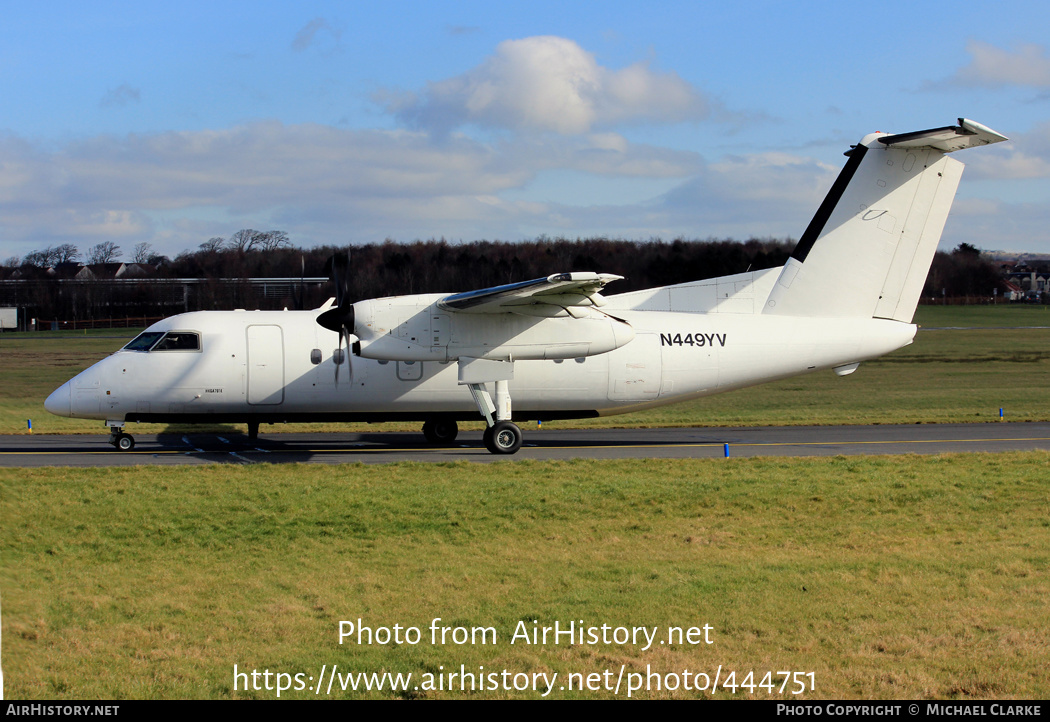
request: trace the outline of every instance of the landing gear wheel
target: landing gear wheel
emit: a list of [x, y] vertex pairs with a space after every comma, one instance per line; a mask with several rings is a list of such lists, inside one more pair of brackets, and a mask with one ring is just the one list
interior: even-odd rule
[[125, 433], [121, 433], [114, 436], [112, 442], [116, 449], [120, 451], [129, 451], [133, 449], [135, 445], [134, 438], [130, 435]]
[[494, 454], [514, 454], [520, 449], [523, 439], [521, 430], [513, 423], [509, 421], [498, 421], [493, 426], [486, 429], [484, 436], [486, 448]]
[[423, 426], [422, 431], [427, 441], [432, 444], [437, 445], [446, 445], [450, 444], [457, 438], [458, 432], [458, 424], [453, 420], [438, 419], [426, 421]]

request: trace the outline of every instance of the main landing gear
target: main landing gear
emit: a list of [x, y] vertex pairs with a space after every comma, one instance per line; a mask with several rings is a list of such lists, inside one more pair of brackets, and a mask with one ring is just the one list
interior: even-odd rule
[[[511, 421], [511, 400], [509, 392], [509, 381], [513, 372], [513, 363], [475, 359], [468, 360], [460, 359], [460, 383], [468, 386], [479, 411], [485, 419], [487, 427], [483, 436], [484, 445], [493, 454], [514, 454], [521, 448], [523, 437], [520, 428]], [[489, 392], [485, 382], [494, 382], [495, 392], [495, 402]]]
[[[509, 420], [495, 421], [485, 429], [483, 436], [484, 445], [491, 453], [502, 454], [513, 454], [521, 448], [523, 437], [520, 428]], [[425, 422], [422, 431], [427, 441], [436, 446], [447, 446], [452, 444], [458, 436], [458, 424], [452, 420], [438, 419]]]
[[422, 431], [427, 441], [433, 445], [442, 446], [451, 444], [457, 437], [459, 429], [456, 421], [444, 419], [433, 419], [425, 422], [423, 426]]
[[517, 425], [508, 420], [497, 421], [491, 426], [487, 427], [484, 433], [483, 438], [486, 447], [492, 454], [514, 454], [520, 449], [523, 439], [522, 432]]

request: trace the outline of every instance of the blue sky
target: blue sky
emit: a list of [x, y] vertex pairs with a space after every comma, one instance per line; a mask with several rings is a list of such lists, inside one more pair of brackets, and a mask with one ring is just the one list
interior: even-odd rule
[[488, 2], [348, 3], [344, 2], [4, 3], [0, 36], [0, 261], [63, 242], [86, 250], [100, 241], [115, 241], [128, 255], [138, 242], [171, 256], [242, 228], [285, 230], [302, 247], [424, 238], [515, 240], [537, 236], [648, 238], [798, 237], [844, 161], [842, 152], [870, 131], [903, 132], [946, 125], [965, 115], [1011, 137], [1011, 142], [958, 155], [968, 166], [941, 244], [1050, 253], [1050, 4], [1006, 1], [977, 11], [954, 2], [506, 3]]

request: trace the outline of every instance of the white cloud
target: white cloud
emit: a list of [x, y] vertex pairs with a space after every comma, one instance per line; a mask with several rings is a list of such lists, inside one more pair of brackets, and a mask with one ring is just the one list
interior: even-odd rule
[[693, 175], [675, 189], [645, 203], [617, 205], [598, 205], [581, 208], [550, 204], [540, 226], [535, 226], [534, 233], [545, 232], [551, 235], [587, 235], [596, 233], [631, 239], [658, 237], [669, 239], [677, 237], [702, 238], [799, 237], [833, 182], [839, 170], [810, 158], [776, 152], [731, 157], [706, 165], [700, 163]]
[[839, 169], [809, 158], [778, 152], [771, 152], [744, 156], [731, 156], [710, 165], [692, 179], [662, 198], [661, 205], [669, 217], [692, 218], [701, 235], [760, 236], [799, 236], [833, 183]]
[[978, 153], [961, 158], [967, 165], [966, 178], [978, 180], [1004, 180], [1050, 178], [1050, 122], [1043, 122], [1027, 132], [1011, 134], [1010, 142], [995, 145]]
[[979, 161], [974, 161], [966, 165], [971, 171], [968, 176], [974, 179], [994, 179], [998, 180], [1046, 178], [1050, 177], [1050, 160], [1014, 150], [1013, 151], [994, 155], [988, 154]]
[[1046, 203], [1013, 203], [984, 199], [957, 198], [945, 227], [940, 247], [946, 250], [964, 242], [989, 250], [1010, 250], [1050, 252], [1050, 240], [1046, 231], [1050, 223]]
[[411, 126], [445, 132], [465, 124], [516, 130], [549, 131], [565, 135], [581, 134], [626, 123], [645, 122], [675, 122], [707, 118], [711, 106], [701, 93], [674, 73], [657, 73], [644, 62], [617, 71], [599, 65], [594, 56], [569, 39], [551, 36], [542, 36], [502, 42], [493, 56], [463, 75], [429, 84], [423, 94], [389, 93], [376, 98]]
[[1016, 45], [1012, 50], [1005, 50], [983, 42], [972, 40], [967, 44], [967, 50], [971, 56], [970, 64], [960, 69], [954, 76], [954, 81], [960, 84], [990, 87], [1017, 85], [1050, 88], [1050, 57], [1045, 46], [1032, 43]]
[[194, 247], [210, 235], [225, 235], [242, 226], [281, 228], [303, 244], [377, 241], [389, 236], [405, 240], [444, 234], [471, 240], [480, 237], [516, 238], [521, 218], [544, 219], [544, 205], [500, 198], [502, 192], [523, 187], [542, 170], [563, 169], [618, 178], [685, 178], [700, 166], [695, 154], [633, 144], [614, 134], [577, 138], [555, 137], [485, 144], [457, 135], [435, 141], [428, 133], [409, 131], [356, 131], [311, 124], [291, 125], [265, 121], [226, 130], [100, 137], [71, 142], [57, 149], [39, 147], [19, 138], [0, 136], [0, 235], [20, 253], [55, 242], [73, 242], [82, 246], [117, 237], [149, 242], [167, 254]]
[[[347, 130], [317, 124], [252, 123], [224, 130], [98, 137], [46, 148], [12, 136], [0, 136], [0, 233], [7, 254], [21, 254], [50, 244], [72, 242], [83, 249], [108, 239], [128, 248], [142, 240], [168, 255], [195, 248], [210, 236], [227, 235], [241, 227], [280, 228], [305, 246], [440, 237], [469, 241], [482, 238], [511, 240], [538, 235], [605, 235], [628, 238], [799, 236], [840, 169], [805, 156], [782, 152], [732, 156], [707, 163], [697, 154], [631, 143], [617, 133], [605, 132], [574, 136], [535, 133], [487, 144], [456, 134], [440, 138], [418, 131]], [[951, 224], [953, 244], [964, 241], [988, 247], [997, 233], [1019, 247], [1035, 247], [1020, 238], [1048, 225], [1046, 205], [1030, 204], [1011, 216], [960, 198], [958, 205], [968, 222]], [[577, 206], [544, 191], [537, 178], [559, 176], [600, 177], [610, 190], [637, 181], [637, 188], [655, 188], [679, 180], [679, 187], [647, 202], [604, 203], [583, 193]], [[1005, 156], [976, 175], [991, 177], [1042, 172], [1050, 150], [1050, 127], [1022, 136], [1026, 156]], [[996, 149], [986, 149], [963, 160], [974, 161]], [[618, 198], [640, 198], [640, 194], [618, 193]]]

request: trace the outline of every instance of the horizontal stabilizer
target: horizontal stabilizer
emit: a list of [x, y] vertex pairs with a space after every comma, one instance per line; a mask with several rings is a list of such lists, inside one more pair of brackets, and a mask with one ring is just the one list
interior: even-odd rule
[[545, 306], [557, 308], [601, 306], [606, 303], [598, 293], [607, 283], [624, 278], [618, 275], [584, 272], [554, 274], [543, 278], [450, 295], [437, 302], [440, 309], [453, 312], [484, 313], [528, 312], [528, 307]]
[[884, 145], [897, 148], [931, 148], [946, 153], [1008, 140], [1006, 137], [981, 124], [959, 117], [959, 125], [902, 134], [881, 136], [877, 140]]

